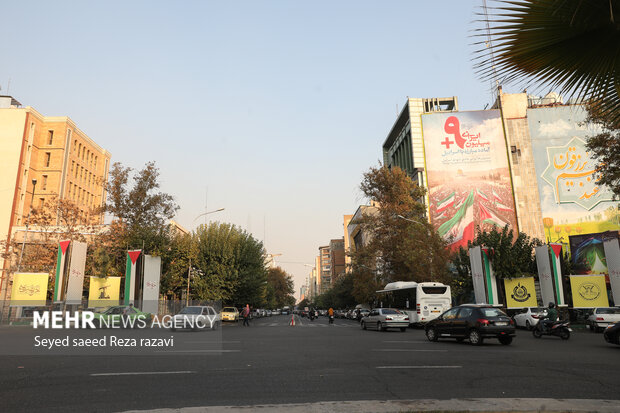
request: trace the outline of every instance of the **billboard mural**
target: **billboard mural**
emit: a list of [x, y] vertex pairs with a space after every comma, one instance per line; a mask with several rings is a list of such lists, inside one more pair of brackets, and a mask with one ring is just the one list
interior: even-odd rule
[[432, 224], [443, 237], [452, 240], [450, 248], [466, 247], [469, 240], [474, 239], [476, 227], [486, 231], [494, 227], [502, 228], [506, 225], [517, 229], [514, 202], [505, 139], [499, 110], [437, 113], [422, 115], [422, 120], [430, 214]]
[[575, 273], [582, 274], [607, 274], [608, 270], [604, 247], [604, 242], [610, 240], [618, 238], [618, 231], [607, 231], [602, 233], [571, 235], [569, 238], [572, 268]]
[[581, 106], [559, 106], [528, 109], [527, 113], [538, 186], [541, 199], [541, 208], [546, 242], [560, 242], [567, 246], [570, 237], [574, 235], [598, 233], [608, 231], [615, 231], [619, 229], [620, 218], [618, 212], [618, 202], [612, 202], [612, 192], [606, 188], [599, 186], [594, 176], [595, 164], [584, 147], [588, 137], [598, 132], [584, 123], [587, 113]]

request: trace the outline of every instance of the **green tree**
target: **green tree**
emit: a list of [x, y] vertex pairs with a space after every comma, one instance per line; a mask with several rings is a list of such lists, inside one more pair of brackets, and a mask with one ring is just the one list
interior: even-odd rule
[[[451, 280], [450, 284], [455, 297], [466, 300], [470, 297], [473, 287], [471, 279], [471, 269], [468, 248], [476, 246], [483, 246], [492, 249], [491, 258], [494, 273], [497, 279], [508, 279], [526, 276], [533, 276], [537, 274], [537, 269], [534, 248], [543, 244], [540, 240], [531, 238], [524, 233], [520, 231], [515, 240], [513, 230], [506, 225], [501, 231], [494, 227], [491, 231], [479, 231], [473, 241], [468, 242], [467, 250], [461, 247], [452, 257], [451, 262], [454, 275]], [[498, 288], [503, 292], [503, 286], [500, 281]]]
[[367, 236], [364, 245], [355, 245], [355, 249], [350, 253], [352, 260], [352, 270], [355, 275], [353, 293], [358, 302], [370, 302], [374, 300], [374, 292], [384, 283], [394, 281], [447, 281], [447, 264], [449, 255], [446, 249], [446, 243], [425, 217], [426, 208], [421, 201], [425, 194], [425, 190], [412, 181], [402, 169], [396, 167], [391, 169], [380, 165], [379, 167], [371, 167], [365, 174], [360, 187], [363, 193], [376, 208], [367, 208], [361, 219], [356, 222]]
[[294, 284], [292, 276], [287, 273], [280, 267], [276, 267], [274, 268], [269, 268], [267, 272], [267, 283], [270, 294], [273, 294], [270, 300], [273, 308], [274, 307], [280, 308], [284, 306], [293, 306], [295, 302], [294, 293]]
[[[599, 111], [596, 106], [589, 106], [589, 113], [588, 122], [599, 127], [602, 132], [596, 135], [588, 137], [588, 141], [586, 147], [593, 158], [597, 160], [597, 173], [598, 183], [609, 187], [613, 192], [616, 199], [620, 197], [620, 122], [613, 122], [606, 116]], [[617, 209], [610, 211], [611, 217], [615, 217], [618, 213]]]
[[327, 309], [331, 307], [335, 309], [353, 308], [357, 303], [357, 302], [353, 294], [354, 282], [354, 274], [345, 274], [335, 280], [331, 288], [316, 298], [316, 304], [318, 308]]
[[[478, 51], [476, 66], [482, 78], [507, 82], [516, 80], [531, 81], [553, 88], [559, 88], [561, 93], [572, 94], [591, 102], [595, 102], [601, 114], [616, 125], [620, 124], [620, 11], [620, 0], [591, 0], [587, 1], [545, 0], [501, 0], [494, 14], [484, 21], [486, 27], [479, 32], [483, 38], [480, 44], [485, 46]], [[488, 48], [487, 33], [491, 36], [493, 47]]]

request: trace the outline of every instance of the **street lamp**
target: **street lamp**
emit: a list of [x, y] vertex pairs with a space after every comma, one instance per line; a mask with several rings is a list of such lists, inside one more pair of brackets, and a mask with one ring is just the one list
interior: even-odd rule
[[21, 266], [23, 255], [25, 244], [27, 240], [29, 225], [29, 220], [33, 207], [35, 190], [37, 182], [37, 179], [32, 179], [32, 183], [33, 187], [32, 192], [31, 202], [28, 214], [26, 220], [26, 230], [25, 232], [19, 259], [18, 264], [17, 272], [21, 271]]
[[199, 215], [195, 218], [193, 222], [194, 222], [199, 218], [206, 215], [218, 212], [223, 211], [226, 209], [224, 208], [219, 208], [219, 209], [211, 211], [205, 212]]
[[[191, 257], [189, 258], [188, 275], [187, 285], [186, 298], [186, 306], [190, 305], [189, 304], [190, 289], [191, 273]], [[206, 215], [219, 212], [225, 210], [225, 208], [219, 208], [219, 209], [202, 213], [195, 218], [193, 222], [194, 222], [199, 218]]]

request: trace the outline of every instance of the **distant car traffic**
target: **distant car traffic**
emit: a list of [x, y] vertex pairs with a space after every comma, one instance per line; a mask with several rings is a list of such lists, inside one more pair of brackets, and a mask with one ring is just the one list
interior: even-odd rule
[[472, 345], [481, 345], [485, 338], [496, 338], [504, 345], [509, 345], [512, 341], [515, 334], [515, 330], [514, 321], [502, 311], [490, 305], [478, 305], [468, 304], [455, 307], [445, 312], [435, 319], [426, 324], [425, 329], [426, 335], [429, 341], [436, 341], [440, 338], [454, 338], [459, 342], [468, 339]]
[[399, 328], [403, 333], [409, 325], [409, 317], [399, 312], [398, 310], [389, 308], [377, 308], [370, 310], [368, 315], [361, 320], [361, 328], [365, 330], [368, 328], [375, 329], [381, 331], [385, 331], [389, 328]]
[[604, 339], [609, 343], [620, 345], [620, 321], [619, 323], [611, 324], [604, 330]]
[[222, 321], [231, 321], [235, 322], [239, 321], [239, 318], [240, 314], [237, 308], [233, 307], [224, 307], [221, 312], [221, 317]]
[[608, 326], [612, 324], [620, 322], [620, 308], [616, 307], [609, 307], [605, 308], [595, 308], [591, 314], [586, 321], [586, 323], [592, 332], [600, 332]]
[[214, 330], [218, 328], [221, 322], [221, 317], [212, 306], [186, 306], [178, 314], [173, 317], [171, 331], [173, 332], [179, 329], [190, 329], [193, 331], [198, 331], [201, 329], [210, 329]]
[[537, 307], [529, 307], [524, 309], [519, 313], [514, 315], [513, 318], [515, 322], [516, 327], [523, 327], [530, 330], [537, 325], [539, 321], [542, 317], [546, 316], [547, 312], [545, 308]]

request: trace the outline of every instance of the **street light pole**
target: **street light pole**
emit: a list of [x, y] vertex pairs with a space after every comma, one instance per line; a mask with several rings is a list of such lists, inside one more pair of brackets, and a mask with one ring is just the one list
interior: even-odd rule
[[223, 211], [226, 209], [224, 208], [219, 208], [219, 209], [211, 211], [205, 212], [199, 215], [195, 218], [193, 222], [194, 222], [199, 218], [206, 215], [218, 212]]
[[35, 190], [37, 182], [37, 179], [32, 179], [33, 188], [32, 191], [31, 203], [29, 209], [29, 211], [26, 220], [26, 229], [23, 240], [18, 263], [17, 272], [21, 271], [21, 266], [23, 255], [25, 244], [27, 240], [28, 234], [29, 224], [29, 220], [33, 206]]

